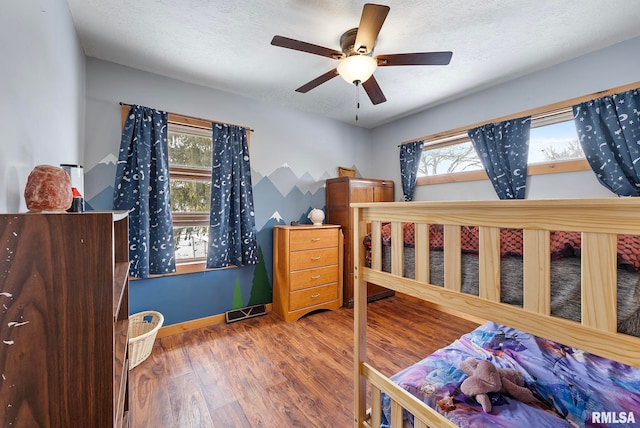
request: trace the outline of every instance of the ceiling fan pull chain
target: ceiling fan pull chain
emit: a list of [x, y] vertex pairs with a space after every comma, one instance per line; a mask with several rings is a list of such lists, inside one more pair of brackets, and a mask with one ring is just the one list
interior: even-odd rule
[[356, 123], [358, 120], [358, 114], [360, 106], [359, 97], [359, 81], [355, 81], [354, 83], [356, 88], [356, 112], [355, 117]]

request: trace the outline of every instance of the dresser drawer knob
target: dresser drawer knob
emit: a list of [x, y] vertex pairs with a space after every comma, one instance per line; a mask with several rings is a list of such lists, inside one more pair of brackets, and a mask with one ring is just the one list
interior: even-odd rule
[[321, 294], [319, 293], [317, 293], [312, 295], [311, 294], [311, 298], [317, 298], [321, 296]]
[[312, 242], [316, 242], [321, 240], [322, 239], [318, 237], [316, 238], [312, 238], [311, 240]]
[[319, 275], [314, 275], [316, 276], [312, 276], [311, 279], [319, 279], [322, 277]]
[[321, 257], [319, 256], [315, 257], [311, 257], [312, 262], [313, 261], [317, 261], [321, 259]]

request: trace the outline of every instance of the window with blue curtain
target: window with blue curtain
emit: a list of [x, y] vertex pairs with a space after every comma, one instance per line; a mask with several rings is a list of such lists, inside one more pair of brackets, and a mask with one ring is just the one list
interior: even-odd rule
[[212, 123], [213, 154], [209, 243], [206, 268], [249, 265], [258, 263], [257, 240], [249, 155], [246, 128], [230, 124]]
[[174, 245], [172, 229], [172, 218], [169, 185], [169, 169], [167, 147], [167, 113], [154, 109], [133, 104], [129, 110], [123, 129], [115, 180], [113, 209], [118, 210], [125, 210], [129, 212], [129, 241], [130, 275], [140, 278], [145, 278], [152, 274], [163, 274], [175, 271]]
[[634, 89], [629, 91], [599, 98], [573, 106], [574, 119], [580, 142], [588, 162], [600, 183], [619, 196], [640, 196], [640, 89]]
[[416, 185], [416, 180], [424, 142], [422, 141], [414, 141], [416, 142], [407, 143], [400, 146], [400, 163], [401, 181], [404, 197], [404, 201], [412, 201]]
[[524, 199], [526, 191], [527, 167], [528, 152], [531, 122], [531, 116], [496, 123], [488, 124], [469, 130], [468, 135], [471, 140], [496, 193], [500, 199]]

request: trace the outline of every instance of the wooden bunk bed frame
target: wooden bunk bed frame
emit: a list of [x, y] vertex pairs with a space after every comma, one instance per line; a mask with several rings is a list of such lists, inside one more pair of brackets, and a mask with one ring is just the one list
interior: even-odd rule
[[[387, 394], [392, 399], [392, 427], [402, 427], [402, 408], [414, 414], [416, 427], [455, 425], [384, 376], [368, 363], [366, 349], [367, 308], [366, 283], [370, 282], [431, 303], [434, 307], [465, 314], [474, 320], [489, 320], [629, 365], [640, 367], [640, 338], [618, 333], [616, 308], [617, 234], [640, 235], [640, 198], [606, 198], [600, 199], [576, 199], [380, 203], [359, 203], [350, 205], [354, 208], [354, 277], [355, 347], [354, 352], [355, 374], [355, 427], [380, 427], [380, 391]], [[581, 257], [581, 323], [550, 316], [550, 231], [573, 231], [582, 233]], [[523, 308], [500, 302], [500, 228], [523, 229]], [[461, 292], [461, 273], [460, 226], [479, 226], [479, 297]], [[391, 273], [382, 272], [381, 224], [391, 222], [392, 236], [402, 236], [403, 222], [414, 222], [416, 227], [415, 247], [416, 267], [415, 280], [402, 277], [403, 267], [403, 239], [392, 239]], [[429, 283], [429, 224], [444, 224], [444, 255], [445, 271], [444, 288]], [[371, 267], [366, 267], [363, 240], [370, 230], [372, 246]], [[371, 387], [371, 411], [369, 416], [366, 407], [367, 385]]]

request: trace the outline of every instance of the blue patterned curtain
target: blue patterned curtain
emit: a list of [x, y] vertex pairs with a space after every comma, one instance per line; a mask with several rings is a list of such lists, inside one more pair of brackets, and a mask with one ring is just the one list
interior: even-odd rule
[[500, 199], [525, 199], [528, 151], [530, 134], [531, 118], [529, 116], [498, 123], [486, 125], [469, 130], [468, 134], [497, 194]]
[[418, 141], [410, 143], [404, 144], [400, 146], [400, 163], [401, 181], [404, 197], [404, 201], [412, 201], [416, 184], [417, 173], [422, 153], [423, 141]]
[[640, 96], [639, 89], [600, 98], [582, 103], [573, 107], [574, 119], [580, 142], [587, 159], [601, 184], [619, 196], [640, 196]]
[[213, 123], [213, 160], [211, 206], [207, 268], [217, 268], [235, 265], [240, 266], [256, 264], [258, 260], [256, 231], [249, 156], [246, 129], [233, 125]]
[[129, 210], [129, 255], [131, 263], [130, 275], [140, 278], [145, 278], [152, 274], [163, 274], [175, 271], [175, 261], [169, 186], [169, 174], [167, 136], [167, 113], [146, 107], [136, 105], [131, 107], [123, 129], [115, 182], [113, 206], [115, 210]]

